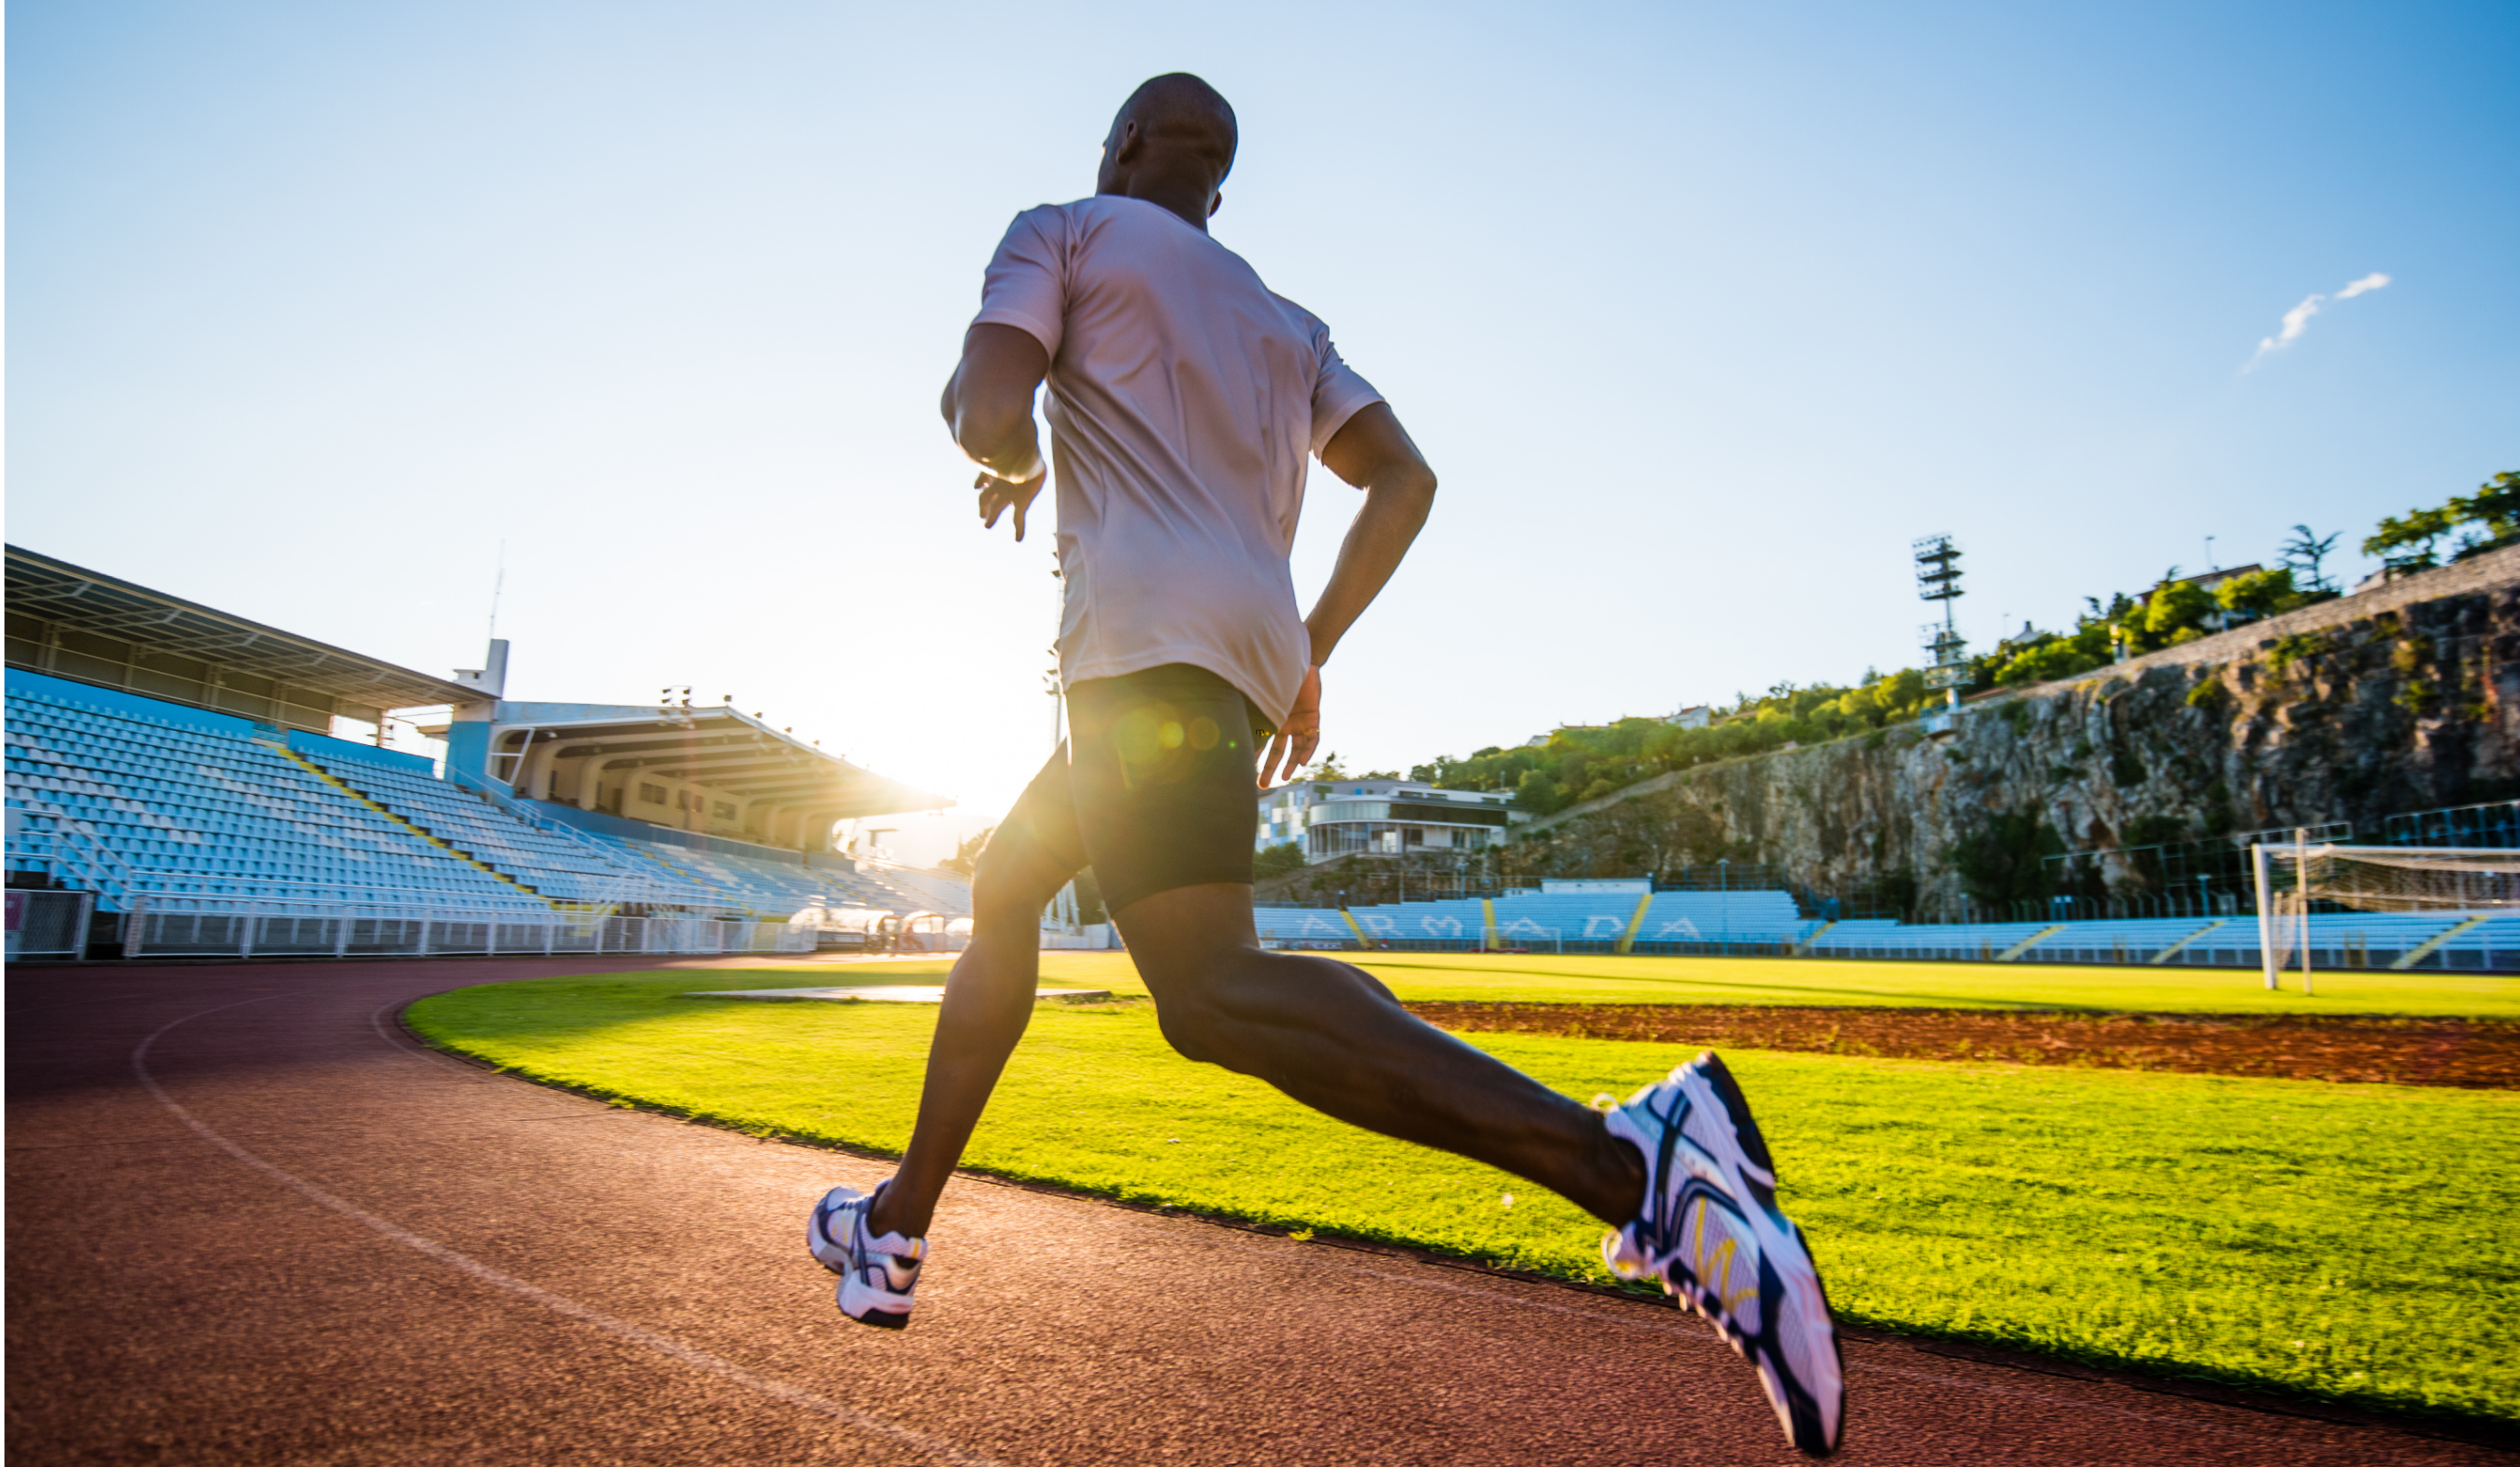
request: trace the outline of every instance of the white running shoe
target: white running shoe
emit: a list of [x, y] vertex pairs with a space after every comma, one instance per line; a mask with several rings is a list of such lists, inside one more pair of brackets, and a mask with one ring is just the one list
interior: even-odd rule
[[1836, 1334], [1821, 1279], [1796, 1227], [1776, 1206], [1774, 1163], [1736, 1082], [1711, 1050], [1606, 1114], [1607, 1128], [1642, 1153], [1647, 1170], [1644, 1209], [1639, 1218], [1603, 1239], [1603, 1261], [1619, 1276], [1636, 1279], [1658, 1275], [1666, 1291], [1710, 1321], [1727, 1343], [1754, 1366], [1780, 1424], [1795, 1447], [1811, 1456], [1826, 1456], [1840, 1444], [1843, 1408], [1842, 1363]]
[[874, 1236], [867, 1231], [866, 1218], [888, 1181], [864, 1195], [845, 1185], [833, 1187], [816, 1206], [809, 1220], [808, 1246], [814, 1260], [841, 1279], [835, 1296], [839, 1309], [853, 1320], [876, 1327], [901, 1329], [908, 1323], [918, 1275], [928, 1248], [924, 1239], [906, 1239], [896, 1232]]

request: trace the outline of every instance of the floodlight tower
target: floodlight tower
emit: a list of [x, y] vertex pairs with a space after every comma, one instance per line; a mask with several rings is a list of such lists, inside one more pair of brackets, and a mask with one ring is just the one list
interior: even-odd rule
[[1948, 708], [1958, 709], [1959, 685], [1967, 680], [1966, 642], [1957, 633], [1953, 603], [1963, 593], [1958, 563], [1962, 553], [1948, 533], [1921, 537], [1912, 543], [1920, 600], [1943, 604], [1943, 621], [1939, 626], [1928, 622], [1921, 630], [1931, 661], [1926, 673], [1927, 686], [1945, 690]]

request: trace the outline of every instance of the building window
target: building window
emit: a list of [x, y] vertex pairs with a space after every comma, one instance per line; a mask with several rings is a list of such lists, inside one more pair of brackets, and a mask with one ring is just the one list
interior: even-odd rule
[[712, 805], [712, 813], [714, 817], [723, 820], [733, 820], [736, 815], [736, 807], [732, 802], [718, 802]]
[[666, 802], [666, 792], [664, 788], [657, 785], [642, 782], [639, 786], [639, 800], [643, 802], [663, 805]]

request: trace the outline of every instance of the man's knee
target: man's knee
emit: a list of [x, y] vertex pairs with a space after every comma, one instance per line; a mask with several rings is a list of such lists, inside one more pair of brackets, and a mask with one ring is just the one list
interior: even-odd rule
[[1041, 914], [1056, 892], [1056, 888], [1045, 889], [1039, 882], [1013, 879], [1004, 874], [992, 875], [984, 871], [975, 873], [972, 886], [973, 916], [976, 927], [992, 929], [1037, 925]]
[[1230, 1069], [1222, 1039], [1224, 1016], [1202, 996], [1178, 996], [1157, 1001], [1158, 1026], [1165, 1038], [1180, 1055], [1194, 1062], [1217, 1064]]
[[1042, 911], [1075, 872], [1042, 842], [1011, 821], [992, 836], [975, 862], [971, 888], [975, 925], [985, 927], [1037, 926]]

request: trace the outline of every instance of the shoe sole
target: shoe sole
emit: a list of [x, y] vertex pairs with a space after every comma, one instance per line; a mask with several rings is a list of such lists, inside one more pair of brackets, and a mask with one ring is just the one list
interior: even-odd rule
[[856, 1279], [844, 1276], [838, 1296], [838, 1306], [841, 1312], [855, 1322], [878, 1328], [899, 1330], [906, 1328], [910, 1318], [910, 1312], [878, 1308], [861, 1301], [858, 1308], [851, 1308], [851, 1291], [866, 1289]]

